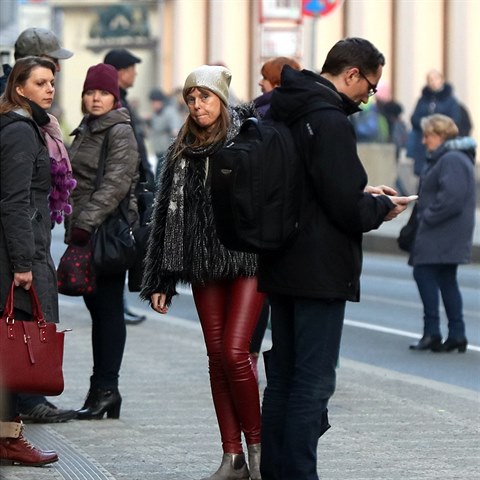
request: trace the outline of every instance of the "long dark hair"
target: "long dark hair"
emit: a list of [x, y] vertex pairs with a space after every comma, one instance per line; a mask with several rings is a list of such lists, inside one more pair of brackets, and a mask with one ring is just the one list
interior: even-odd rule
[[27, 99], [16, 91], [16, 87], [25, 85], [27, 81], [30, 77], [33, 70], [39, 67], [48, 68], [54, 76], [56, 72], [56, 65], [51, 61], [42, 57], [29, 56], [17, 60], [12, 70], [9, 75], [5, 91], [0, 97], [0, 114], [7, 113], [20, 107], [32, 114], [31, 108], [27, 101]]
[[[179, 132], [174, 145], [174, 157], [176, 158], [180, 156], [186, 148], [194, 148], [206, 147], [224, 141], [227, 135], [228, 129], [230, 125], [230, 114], [225, 104], [221, 101], [220, 117], [214, 125], [212, 130], [200, 127], [189, 115]], [[207, 92], [211, 94], [213, 91], [199, 87], [193, 87], [185, 94], [187, 95], [195, 88], [203, 93]]]

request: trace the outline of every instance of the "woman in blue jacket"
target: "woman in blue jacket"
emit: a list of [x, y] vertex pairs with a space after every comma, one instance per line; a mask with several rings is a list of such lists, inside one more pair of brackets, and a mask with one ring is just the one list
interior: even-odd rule
[[[421, 179], [418, 204], [418, 229], [409, 260], [424, 308], [424, 329], [423, 336], [417, 344], [409, 346], [414, 350], [452, 351], [456, 349], [460, 352], [465, 352], [467, 345], [461, 293], [457, 281], [458, 264], [469, 263], [471, 254], [474, 228], [475, 202], [475, 184], [474, 171], [476, 141], [469, 137], [457, 137], [458, 129], [452, 118], [439, 114], [435, 114], [422, 119], [423, 142], [427, 150], [427, 164]], [[440, 328], [439, 303], [439, 293], [441, 293], [448, 320], [448, 337], [443, 344]]]

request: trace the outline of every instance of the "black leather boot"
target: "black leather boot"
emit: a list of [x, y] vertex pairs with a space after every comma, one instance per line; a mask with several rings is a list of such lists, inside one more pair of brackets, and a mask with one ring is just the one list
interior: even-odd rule
[[432, 347], [432, 351], [437, 352], [450, 352], [456, 349], [458, 350], [458, 353], [465, 353], [468, 343], [467, 339], [464, 337], [458, 338], [454, 338], [448, 337], [446, 341], [442, 344], [436, 347]]
[[439, 347], [440, 347], [442, 343], [442, 339], [440, 335], [424, 335], [417, 344], [411, 345], [408, 347], [412, 350], [416, 350], [420, 351], [427, 350], [434, 350]]
[[108, 418], [119, 419], [122, 399], [117, 388], [108, 389], [100, 388], [91, 388], [88, 394], [83, 407], [77, 411], [77, 418], [81, 420], [98, 419], [102, 419], [106, 413]]

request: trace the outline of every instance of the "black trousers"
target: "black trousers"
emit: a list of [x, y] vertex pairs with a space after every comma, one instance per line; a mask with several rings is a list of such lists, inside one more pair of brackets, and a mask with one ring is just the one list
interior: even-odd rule
[[119, 274], [98, 276], [96, 280], [97, 288], [95, 293], [83, 296], [85, 303], [90, 313], [92, 322], [93, 372], [91, 378], [91, 386], [105, 389], [118, 388], [119, 373], [122, 361], [126, 340], [126, 329], [124, 315], [123, 295], [126, 275], [126, 271]]

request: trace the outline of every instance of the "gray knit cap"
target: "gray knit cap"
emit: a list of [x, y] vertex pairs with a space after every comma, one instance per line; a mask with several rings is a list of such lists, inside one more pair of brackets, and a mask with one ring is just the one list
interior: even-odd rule
[[187, 78], [183, 90], [183, 95], [185, 102], [187, 93], [190, 89], [196, 87], [205, 88], [216, 94], [222, 101], [226, 105], [228, 105], [229, 90], [228, 90], [231, 80], [231, 73], [226, 67], [218, 66], [202, 65], [190, 73]]

